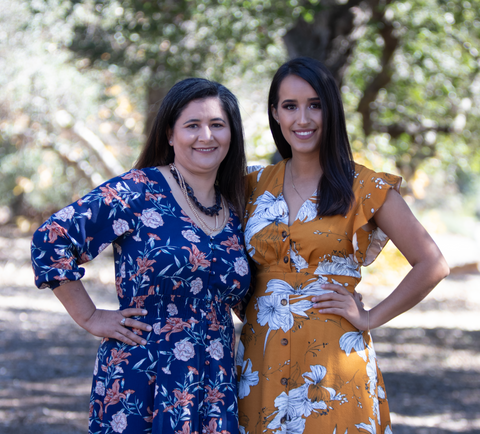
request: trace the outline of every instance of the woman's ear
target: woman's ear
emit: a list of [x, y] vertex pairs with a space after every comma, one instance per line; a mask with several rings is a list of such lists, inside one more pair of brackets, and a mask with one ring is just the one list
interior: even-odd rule
[[273, 117], [279, 125], [279, 120], [278, 113], [275, 107], [272, 104], [271, 108], [271, 112]]
[[167, 134], [167, 138], [170, 146], [173, 146], [173, 132], [169, 129], [171, 128], [168, 128], [166, 134]]

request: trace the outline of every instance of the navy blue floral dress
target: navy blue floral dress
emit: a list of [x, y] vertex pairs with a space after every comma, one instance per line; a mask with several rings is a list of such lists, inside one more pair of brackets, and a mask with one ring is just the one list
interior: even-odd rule
[[37, 287], [53, 289], [66, 282], [81, 279], [85, 271], [79, 265], [91, 260], [113, 242], [117, 293], [121, 309], [132, 307], [145, 308], [149, 315], [137, 319], [152, 324], [153, 330], [148, 333], [137, 330], [147, 341], [146, 346], [130, 346], [113, 339], [104, 339], [100, 345], [95, 363], [90, 406], [89, 433], [154, 433], [191, 434], [238, 433], [237, 388], [234, 369], [234, 330], [230, 308], [239, 302], [249, 286], [250, 278], [240, 221], [232, 211], [224, 231], [214, 236], [208, 236], [187, 216], [176, 202], [164, 177], [156, 167], [139, 170], [132, 170], [103, 184], [78, 201], [57, 212], [35, 232], [32, 245], [32, 259]]

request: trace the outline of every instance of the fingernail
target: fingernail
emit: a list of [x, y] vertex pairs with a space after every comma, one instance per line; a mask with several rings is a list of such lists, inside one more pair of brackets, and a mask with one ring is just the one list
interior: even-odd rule
[[147, 331], [151, 331], [152, 329], [152, 327], [151, 326], [147, 326]]
[[143, 340], [141, 341], [142, 345], [146, 345], [147, 341], [145, 340]]
[[142, 310], [142, 314], [146, 314], [149, 312], [146, 310]]

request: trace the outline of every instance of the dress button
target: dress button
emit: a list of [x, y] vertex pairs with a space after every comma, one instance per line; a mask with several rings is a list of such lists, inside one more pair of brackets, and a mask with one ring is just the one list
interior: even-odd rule
[[281, 379], [281, 384], [285, 386], [288, 384], [288, 379], [284, 377], [284, 378]]
[[209, 365], [210, 363], [207, 359], [205, 362], [205, 365]]
[[280, 421], [282, 423], [280, 424], [285, 424], [286, 420], [286, 417], [282, 417]]
[[286, 346], [288, 343], [288, 339], [284, 338], [281, 340], [281, 345], [282, 345]]
[[282, 233], [282, 237], [285, 238], [286, 238], [288, 234], [287, 235], [287, 231], [283, 231]]
[[217, 262], [217, 258], [213, 258], [212, 260], [213, 262]]
[[289, 260], [288, 256], [285, 256], [284, 258], [284, 262], [287, 263], [289, 262]]
[[288, 303], [289, 302], [285, 299], [282, 299], [281, 302], [282, 306], [286, 306]]

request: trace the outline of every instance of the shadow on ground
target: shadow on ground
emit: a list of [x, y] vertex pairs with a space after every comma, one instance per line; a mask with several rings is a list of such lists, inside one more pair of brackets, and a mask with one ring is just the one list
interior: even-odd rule
[[[87, 430], [90, 387], [95, 356], [99, 341], [76, 325], [48, 291], [39, 291], [33, 288], [27, 238], [0, 233], [0, 434], [85, 434]], [[373, 335], [380, 366], [384, 375], [392, 416], [394, 434], [423, 434], [480, 433], [480, 331], [463, 330], [464, 319], [462, 315], [478, 311], [478, 302], [466, 295], [479, 294], [479, 281], [459, 281], [459, 275], [447, 284], [444, 298], [426, 300], [416, 308], [421, 314], [433, 312], [442, 319], [445, 312], [454, 313], [459, 320], [457, 328], [404, 328], [384, 327], [373, 331]], [[91, 294], [96, 302], [111, 303], [115, 296], [114, 283], [102, 278], [101, 272], [111, 267], [111, 257], [107, 256], [93, 260], [87, 283]]]
[[[31, 310], [11, 309], [12, 313], [26, 329], [16, 329], [15, 324], [0, 321], [3, 342], [0, 351], [0, 431], [4, 434], [70, 434], [85, 433], [87, 429], [89, 390], [96, 350], [99, 342], [74, 324], [66, 314], [56, 313], [52, 315]], [[393, 329], [385, 328], [377, 331], [375, 336], [378, 356], [383, 369], [391, 411], [402, 417], [414, 418], [419, 426], [397, 424], [394, 428], [394, 433], [433, 434], [444, 434], [456, 432], [479, 433], [479, 428], [468, 430], [468, 420], [480, 419], [480, 377], [478, 369], [454, 369], [445, 367], [445, 354], [453, 355], [459, 351], [471, 352], [480, 337], [480, 332], [440, 329], [429, 330], [415, 329]], [[449, 429], [428, 427], [428, 419], [437, 415], [451, 415]], [[467, 425], [461, 430], [451, 429], [450, 425], [457, 419]], [[479, 349], [472, 353], [480, 358]], [[427, 425], [420, 426], [423, 418]]]

